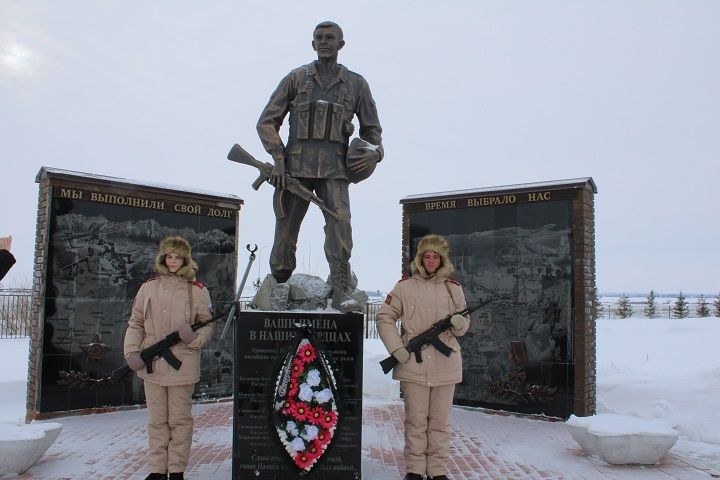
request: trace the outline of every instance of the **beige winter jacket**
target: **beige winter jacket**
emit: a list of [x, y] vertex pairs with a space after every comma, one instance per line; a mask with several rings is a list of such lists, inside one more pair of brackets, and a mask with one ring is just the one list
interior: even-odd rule
[[[457, 282], [450, 280], [440, 272], [435, 276], [427, 279], [418, 271], [411, 278], [397, 282], [376, 315], [379, 335], [389, 353], [405, 346], [409, 340], [431, 327], [437, 321], [466, 307], [463, 289]], [[459, 329], [452, 328], [440, 334], [440, 339], [454, 351], [448, 358], [431, 346], [422, 349], [422, 363], [417, 363], [414, 353], [405, 364], [397, 364], [393, 370], [393, 379], [433, 386], [455, 384], [462, 381], [462, 362], [460, 346], [456, 337], [464, 335], [470, 326], [468, 318]], [[402, 336], [398, 331], [396, 321], [400, 319]]]
[[[163, 339], [169, 334], [179, 329], [183, 323], [191, 324], [197, 321], [204, 321], [210, 319], [210, 297], [207, 289], [199, 282], [194, 282], [180, 276], [164, 274], [149, 280], [142, 285], [135, 299], [124, 342], [124, 354], [126, 358], [133, 352], [137, 352]], [[163, 386], [172, 386], [193, 384], [198, 382], [200, 377], [200, 348], [210, 340], [212, 332], [212, 325], [197, 330], [198, 337], [188, 345], [181, 342], [171, 348], [172, 353], [183, 363], [178, 371], [161, 358], [153, 360], [153, 373], [149, 374], [143, 369], [137, 372], [139, 377], [147, 381]], [[188, 285], [193, 293], [191, 302]]]

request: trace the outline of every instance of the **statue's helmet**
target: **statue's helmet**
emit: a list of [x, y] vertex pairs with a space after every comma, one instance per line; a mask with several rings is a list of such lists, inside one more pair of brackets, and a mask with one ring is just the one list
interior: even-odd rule
[[366, 179], [374, 172], [376, 165], [375, 161], [370, 162], [368, 167], [356, 173], [351, 170], [350, 166], [369, 157], [376, 158], [378, 154], [377, 149], [380, 148], [356, 136], [350, 143], [346, 158], [346, 167], [349, 181], [353, 183], [358, 183]]

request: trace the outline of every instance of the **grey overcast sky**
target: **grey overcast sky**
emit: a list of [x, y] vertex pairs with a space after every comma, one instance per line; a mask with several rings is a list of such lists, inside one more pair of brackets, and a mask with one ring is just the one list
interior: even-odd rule
[[[351, 187], [355, 247], [352, 262], [362, 288], [388, 290], [400, 276], [401, 200], [406, 195], [589, 176], [597, 183], [596, 216], [597, 281], [600, 291], [719, 292], [720, 253], [717, 185], [720, 167], [720, 1], [537, 1], [269, 1], [36, 1], [0, 0], [0, 155], [2, 176], [0, 236], [11, 234], [18, 263], [5, 280], [5, 286], [31, 283], [37, 200], [36, 173], [45, 166], [235, 194], [246, 201], [240, 217], [240, 244], [257, 243], [261, 252], [251, 277], [266, 274], [274, 223], [269, 185], [253, 191], [254, 170], [224, 159], [235, 141], [263, 160], [269, 160], [257, 137], [254, 124], [275, 86], [290, 69], [316, 59], [310, 43], [313, 27], [322, 20], [334, 20], [344, 28], [346, 44], [339, 61], [368, 79], [383, 123], [386, 157], [369, 180]], [[313, 206], [299, 236], [298, 270], [326, 276], [321, 213]], [[247, 255], [241, 253], [239, 269], [244, 271]]]

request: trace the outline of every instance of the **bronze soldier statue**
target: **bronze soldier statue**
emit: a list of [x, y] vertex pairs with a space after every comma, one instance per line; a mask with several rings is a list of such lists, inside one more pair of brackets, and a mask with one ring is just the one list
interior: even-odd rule
[[[296, 246], [300, 227], [309, 205], [308, 200], [286, 191], [286, 175], [296, 179], [320, 198], [334, 215], [324, 211], [325, 225], [324, 251], [330, 268], [330, 283], [333, 288], [333, 306], [338, 309], [340, 304], [349, 298], [350, 260], [352, 248], [352, 234], [348, 187], [350, 182], [356, 182], [368, 177], [383, 156], [382, 131], [375, 104], [368, 85], [364, 78], [337, 63], [339, 50], [345, 45], [342, 29], [334, 22], [322, 22], [314, 28], [312, 45], [317, 54], [317, 61], [292, 70], [280, 83], [272, 95], [257, 124], [257, 130], [265, 149], [274, 158], [274, 166], [269, 180], [276, 188], [273, 201], [276, 218], [275, 237], [270, 259], [271, 272], [279, 283], [287, 281], [296, 267]], [[289, 135], [286, 146], [279, 135], [280, 126], [289, 112]], [[350, 144], [349, 139], [355, 129], [351, 121], [356, 115], [359, 123], [359, 137]]]

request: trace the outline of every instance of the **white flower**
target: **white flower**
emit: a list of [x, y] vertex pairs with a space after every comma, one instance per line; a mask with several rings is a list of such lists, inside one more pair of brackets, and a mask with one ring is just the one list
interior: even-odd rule
[[312, 388], [306, 383], [304, 383], [300, 385], [299, 392], [298, 396], [302, 401], [307, 402], [311, 401], [313, 397], [313, 392]]
[[329, 401], [329, 400], [333, 398], [332, 391], [328, 388], [326, 388], [320, 391], [314, 393], [315, 398], [318, 403], [325, 403]]
[[289, 443], [289, 447], [295, 451], [295, 452], [299, 452], [305, 450], [305, 444], [301, 438], [297, 437], [296, 437]]
[[299, 431], [296, 424], [292, 421], [288, 421], [286, 429], [288, 433], [295, 437], [299, 435]]
[[304, 439], [309, 442], [310, 441], [314, 440], [317, 436], [319, 432], [319, 430], [317, 426], [311, 425], [306, 425], [304, 431], [305, 431], [303, 435], [301, 435], [303, 439]]
[[316, 386], [320, 384], [320, 373], [317, 369], [313, 369], [308, 372], [307, 379], [307, 384], [311, 386]]

